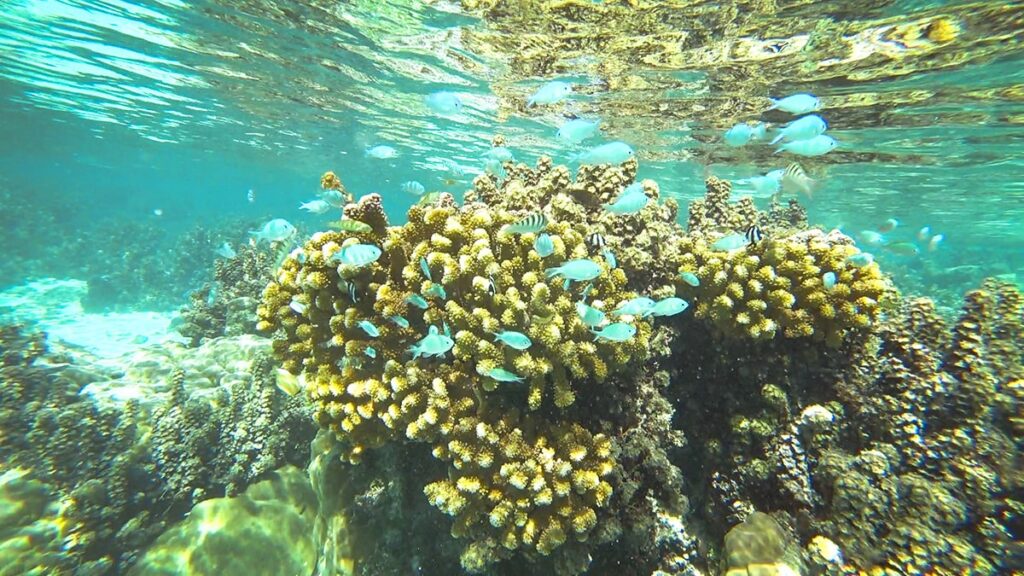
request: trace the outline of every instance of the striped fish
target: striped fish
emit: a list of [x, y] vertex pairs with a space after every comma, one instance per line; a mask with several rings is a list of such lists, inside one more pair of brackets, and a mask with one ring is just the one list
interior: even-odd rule
[[347, 290], [350, 300], [354, 303], [358, 303], [358, 294], [357, 285], [353, 281], [349, 280], [345, 280], [345, 286]]
[[760, 228], [756, 224], [749, 227], [746, 231], [744, 236], [750, 245], [755, 245], [763, 239], [763, 234]]
[[781, 182], [782, 189], [787, 192], [800, 192], [811, 198], [813, 193], [812, 186], [814, 180], [810, 178], [799, 164], [794, 162], [789, 165], [785, 170], [782, 177]]
[[546, 216], [540, 213], [533, 213], [512, 224], [506, 226], [503, 230], [507, 233], [523, 234], [528, 233], [534, 233], [542, 231], [548, 225], [548, 220]]
[[606, 245], [606, 241], [604, 237], [598, 232], [594, 232], [587, 236], [587, 242], [593, 249], [598, 250], [603, 249]]

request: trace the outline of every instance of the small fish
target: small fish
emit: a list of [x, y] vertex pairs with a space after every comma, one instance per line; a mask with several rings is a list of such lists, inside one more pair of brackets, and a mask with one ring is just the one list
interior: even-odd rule
[[496, 367], [486, 371], [485, 375], [499, 382], [512, 382], [519, 383], [525, 380], [521, 377], [500, 367]]
[[585, 300], [589, 295], [593, 288], [593, 283], [591, 282], [586, 286], [581, 293], [581, 297]]
[[770, 99], [771, 103], [769, 110], [778, 109], [796, 115], [800, 115], [809, 113], [821, 109], [821, 102], [816, 96], [806, 93], [798, 93], [779, 99]]
[[837, 147], [838, 142], [829, 136], [825, 135], [819, 135], [809, 139], [788, 142], [776, 149], [775, 153], [787, 152], [807, 157], [820, 156], [826, 154]]
[[919, 248], [914, 244], [910, 242], [898, 242], [896, 243], [888, 244], [884, 246], [885, 249], [895, 254], [906, 256], [916, 256], [919, 252]]
[[517, 350], [527, 350], [532, 344], [532, 342], [528, 336], [520, 332], [510, 331], [503, 331], [498, 333], [494, 333], [495, 340]]
[[885, 242], [885, 238], [880, 233], [870, 230], [863, 230], [858, 233], [859, 239], [868, 245], [877, 246], [883, 245]]
[[931, 230], [929, 226], [924, 226], [918, 231], [917, 236], [918, 241], [927, 241], [931, 235]]
[[928, 250], [933, 252], [938, 249], [939, 245], [944, 239], [944, 234], [938, 234], [933, 236], [928, 243], [927, 248]]
[[443, 322], [443, 332], [445, 336], [451, 336], [451, 332], [449, 326], [447, 322]]
[[401, 328], [409, 328], [410, 324], [408, 320], [401, 316], [397, 315], [393, 315], [386, 318], [393, 323]]
[[249, 203], [254, 203], [256, 199], [256, 195], [254, 190], [253, 189], [249, 189], [246, 196]]
[[649, 315], [657, 303], [653, 299], [646, 297], [635, 297], [623, 303], [613, 311], [613, 314], [620, 315], [641, 316], [645, 316]]
[[367, 335], [374, 338], [380, 335], [379, 329], [371, 322], [366, 320], [362, 320], [357, 323], [357, 326], [363, 330]]
[[767, 129], [767, 125], [762, 122], [757, 122], [751, 129], [751, 140], [764, 140], [766, 137]]
[[538, 255], [542, 258], [549, 256], [554, 252], [554, 245], [551, 236], [546, 233], [540, 233], [535, 239], [534, 244], [534, 248]]
[[590, 121], [578, 118], [567, 121], [560, 126], [556, 134], [559, 139], [572, 144], [577, 144], [593, 136], [598, 133], [600, 121]]
[[781, 180], [781, 186], [783, 191], [792, 192], [799, 192], [804, 194], [811, 199], [813, 190], [812, 186], [815, 181], [809, 177], [801, 166], [796, 163], [792, 163], [784, 170]]
[[763, 234], [760, 228], [756, 224], [747, 228], [744, 236], [750, 245], [755, 245], [760, 242], [763, 238]]
[[382, 254], [381, 249], [375, 245], [363, 244], [357, 244], [344, 247], [335, 253], [330, 260], [341, 262], [343, 264], [359, 267], [365, 266], [377, 261]]
[[742, 248], [749, 244], [749, 241], [744, 234], [735, 233], [724, 236], [713, 243], [710, 249], [717, 251], [730, 251]]
[[442, 158], [440, 161], [444, 170], [450, 173], [456, 177], [461, 177], [465, 176], [465, 172], [464, 168], [454, 161], [448, 158]]
[[726, 131], [723, 138], [726, 144], [732, 147], [740, 147], [746, 144], [751, 140], [752, 134], [752, 130], [750, 126], [745, 123], [740, 123], [735, 125]]
[[873, 261], [873, 257], [870, 253], [863, 252], [854, 254], [846, 258], [846, 262], [855, 267], [860, 268], [870, 265]]
[[610, 324], [599, 331], [591, 330], [595, 335], [595, 341], [606, 340], [614, 342], [623, 342], [632, 338], [636, 334], [636, 329], [632, 324], [618, 322]]
[[882, 233], [886, 233], [890, 232], [894, 230], [898, 227], [899, 223], [898, 219], [892, 218], [888, 218], [883, 224], [878, 227], [878, 231]]
[[372, 358], [376, 358], [377, 354], [376, 349], [370, 346], [368, 346], [364, 349], [364, 353], [369, 357]]
[[511, 150], [506, 147], [498, 146], [489, 149], [483, 156], [485, 160], [493, 162], [501, 163], [509, 161], [514, 161], [514, 156]]
[[587, 236], [586, 240], [588, 245], [592, 248], [598, 250], [606, 246], [606, 241], [604, 237], [598, 232], [593, 232]]
[[825, 272], [822, 277], [823, 285], [826, 290], [831, 290], [835, 287], [837, 280], [836, 274], [833, 272]]
[[303, 389], [302, 378], [295, 375], [282, 368], [275, 368], [275, 381], [277, 388], [289, 396], [293, 396]]
[[357, 286], [354, 281], [349, 280], [345, 280], [345, 284], [350, 300], [354, 303], [358, 303], [358, 293]]
[[378, 146], [368, 147], [365, 150], [364, 155], [369, 158], [380, 159], [391, 159], [397, 157], [398, 154], [396, 149], [387, 145], [376, 145]]
[[401, 186], [401, 190], [405, 193], [410, 194], [416, 196], [422, 196], [425, 192], [425, 188], [422, 184], [417, 181], [405, 181]]
[[629, 145], [619, 141], [616, 141], [598, 146], [579, 154], [574, 155], [570, 158], [570, 162], [575, 162], [592, 165], [601, 164], [609, 164], [618, 165], [623, 163], [635, 156], [635, 152]]
[[442, 356], [450, 350], [454, 345], [454, 341], [448, 336], [439, 333], [437, 326], [430, 326], [427, 336], [418, 341], [415, 345], [411, 346], [408, 351], [413, 353], [413, 360], [422, 356]]
[[822, 134], [827, 130], [827, 122], [818, 115], [809, 115], [800, 118], [790, 123], [778, 131], [777, 136], [769, 143], [775, 145], [779, 140], [796, 141], [810, 139]]
[[680, 274], [680, 278], [687, 284], [692, 287], [696, 287], [700, 286], [700, 281], [698, 277], [693, 272], [685, 271]]
[[497, 286], [493, 279], [490, 275], [488, 278], [488, 284], [487, 288], [488, 292], [493, 298], [497, 293]]
[[669, 316], [675, 315], [681, 313], [686, 310], [689, 306], [688, 302], [680, 298], [674, 297], [659, 300], [650, 311], [650, 315], [658, 317]]
[[614, 255], [610, 250], [607, 249], [602, 251], [602, 255], [608, 264], [611, 269], [615, 269], [617, 267], [617, 263], [616, 259]]
[[547, 278], [552, 278], [556, 276], [564, 276], [567, 283], [571, 280], [576, 281], [586, 281], [596, 279], [603, 271], [602, 266], [592, 260], [586, 259], [577, 259], [568, 261], [558, 267], [546, 268], [545, 273]]
[[462, 108], [462, 102], [458, 95], [454, 93], [446, 91], [437, 91], [426, 96], [424, 100], [427, 106], [432, 110], [440, 114], [449, 114], [457, 112]]
[[446, 292], [443, 286], [435, 283], [428, 288], [424, 291], [424, 295], [429, 296], [435, 297], [443, 300], [447, 298]]
[[442, 193], [435, 191], [423, 195], [417, 203], [419, 205], [426, 205], [435, 204], [441, 197]]
[[421, 309], [427, 309], [429, 306], [428, 302], [421, 296], [418, 294], [412, 294], [405, 298], [405, 302], [414, 306]]
[[222, 245], [215, 250], [215, 253], [220, 256], [227, 259], [233, 258], [237, 255], [235, 251], [228, 242], [224, 242]]
[[330, 224], [329, 227], [336, 230], [360, 234], [372, 232], [372, 227], [367, 224], [357, 220], [348, 219], [346, 218]]
[[425, 257], [421, 257], [420, 262], [420, 267], [425, 276], [428, 280], [432, 280], [431, 272], [428, 261]]
[[644, 193], [634, 193], [626, 195], [620, 195], [613, 204], [604, 204], [604, 209], [610, 213], [622, 215], [636, 214], [645, 208], [651, 199]]
[[527, 101], [527, 108], [532, 107], [538, 104], [553, 104], [559, 102], [571, 94], [572, 90], [572, 85], [566, 82], [560, 81], [550, 81], [539, 88], [531, 95]]
[[633, 183], [625, 187], [619, 196], [620, 198], [634, 194], [643, 194], [644, 190], [642, 182], [633, 182]]
[[279, 218], [268, 221], [260, 230], [249, 231], [250, 236], [253, 236], [257, 243], [265, 241], [273, 243], [285, 240], [292, 237], [297, 232], [294, 226], [285, 220]]
[[576, 302], [576, 308], [577, 312], [583, 323], [591, 327], [596, 327], [605, 322], [606, 317], [605, 313], [582, 302]]
[[741, 179], [734, 181], [738, 185], [750, 185], [758, 195], [765, 196], [770, 196], [779, 192], [781, 188], [781, 179], [784, 171], [777, 171], [764, 175]]
[[152, 212], [156, 217], [162, 217], [164, 213], [163, 209], [159, 208], [155, 208]]
[[344, 206], [346, 202], [346, 197], [341, 191], [333, 189], [326, 189], [319, 192], [320, 198], [335, 208], [340, 208]]
[[293, 298], [290, 302], [289, 307], [295, 312], [300, 315], [304, 315], [307, 309], [307, 305]]
[[331, 204], [326, 201], [321, 199], [301, 203], [299, 208], [313, 214], [323, 214], [332, 209]]
[[545, 229], [548, 223], [547, 217], [541, 213], [533, 213], [512, 224], [507, 225], [502, 229], [506, 233], [520, 234], [531, 233], [536, 233]]

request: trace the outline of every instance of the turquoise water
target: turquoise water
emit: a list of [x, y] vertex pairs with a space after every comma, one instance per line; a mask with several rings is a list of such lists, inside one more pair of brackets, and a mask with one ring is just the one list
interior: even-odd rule
[[[379, 192], [391, 223], [400, 225], [419, 198], [401, 189], [407, 180], [461, 198], [485, 169], [483, 158], [499, 133], [520, 162], [532, 165], [543, 155], [562, 165], [593, 144], [621, 139], [636, 149], [640, 178], [655, 179], [664, 198], [677, 199], [684, 226], [688, 202], [704, 197], [707, 176], [738, 180], [785, 167], [794, 159], [761, 142], [730, 148], [722, 136], [734, 123], [761, 121], [777, 128], [793, 116], [768, 109], [768, 98], [806, 91], [818, 96], [838, 148], [825, 156], [798, 159], [817, 183], [812, 197], [799, 196], [813, 227], [838, 229], [857, 240], [906, 297], [930, 296], [945, 319], [956, 319], [965, 293], [992, 276], [1020, 287], [1024, 279], [1024, 4], [988, 2], [763, 2], [589, 2], [363, 1], [9, 0], [0, 4], [0, 234], [5, 258], [0, 264], [1, 311], [20, 321], [33, 320], [94, 363], [91, 384], [146, 375], [164, 401], [174, 369], [202, 364], [177, 348], [165, 353], [146, 348], [194, 338], [173, 333], [181, 308], [218, 297], [195, 291], [213, 282], [219, 247], [226, 242], [241, 252], [251, 231], [274, 218], [287, 219], [307, 238], [336, 217], [304, 213], [298, 206], [317, 197], [322, 173], [333, 170], [356, 197]], [[1008, 425], [1024, 394], [1005, 392], [973, 430], [1000, 425], [1016, 431], [1000, 449], [1018, 458], [1000, 472], [1006, 534], [1020, 536], [1019, 475], [1019, 421]], [[219, 385], [262, 379], [287, 388], [246, 346], [233, 342], [207, 353]], [[385, 568], [363, 567], [365, 574], [450, 574], [460, 563], [450, 544], [427, 545], [416, 535], [417, 547]], [[685, 496], [697, 502], [722, 486], [704, 487], [714, 465], [685, 465], [705, 454], [688, 427], [689, 446], [667, 449], [693, 490]], [[713, 349], [738, 356], [706, 370], [722, 380], [758, 380], [736, 396], [756, 396], [784, 375], [750, 377], [762, 363], [743, 360], [749, 349]], [[862, 416], [849, 388], [828, 396], [793, 385], [789, 419], [812, 401]], [[736, 523], [733, 516], [676, 534], [704, 555]], [[576, 147], [557, 140], [556, 128], [571, 117], [601, 119], [601, 135]], [[97, 573], [121, 573], [159, 532], [155, 529], [90, 568]], [[179, 498], [164, 491], [136, 507], [183, 519], [189, 507], [210, 494]], [[409, 457], [430, 477], [444, 475], [438, 461], [396, 451], [366, 465], [359, 482]], [[419, 487], [407, 492], [419, 535], [448, 532], [448, 517], [428, 515]], [[525, 99], [550, 79], [573, 83], [573, 93], [561, 103], [528, 108]], [[864, 243], [862, 231], [878, 231], [890, 218], [899, 221], [884, 243], [912, 242], [919, 252], [911, 255]], [[454, 114], [440, 114], [425, 104], [426, 96], [441, 90], [457, 93], [463, 106]], [[850, 451], [894, 440], [888, 430], [878, 438], [857, 432], [835, 436]], [[1020, 390], [1020, 340], [1004, 356], [1018, 358], [993, 389]], [[673, 388], [677, 427], [706, 406]], [[933, 405], [909, 415], [936, 418], [930, 432], [956, 428]], [[587, 558], [606, 573], [628, 561], [606, 551]], [[812, 380], [843, 370], [824, 361], [801, 375]], [[263, 473], [215, 483], [223, 496]], [[1009, 573], [1023, 564], [1014, 548], [1005, 564], [985, 573]], [[395, 158], [370, 158], [364, 151], [380, 144], [395, 148]], [[518, 557], [492, 573], [517, 574], [531, 564]], [[938, 561], [915, 573], [957, 573]], [[305, 467], [306, 452], [276, 461]], [[222, 360], [232, 354], [245, 356], [244, 369]], [[674, 350], [672, 362], [688, 364], [695, 358]], [[720, 556], [700, 557], [714, 571]], [[247, 311], [256, 307], [251, 284]]]

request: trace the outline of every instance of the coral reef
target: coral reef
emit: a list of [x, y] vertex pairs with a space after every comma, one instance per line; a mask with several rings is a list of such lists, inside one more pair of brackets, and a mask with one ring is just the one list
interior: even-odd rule
[[35, 576], [58, 573], [70, 573], [74, 565], [71, 557], [63, 551], [66, 523], [62, 521], [60, 504], [50, 488], [37, 480], [31, 479], [25, 469], [4, 470], [0, 467], [0, 574]]

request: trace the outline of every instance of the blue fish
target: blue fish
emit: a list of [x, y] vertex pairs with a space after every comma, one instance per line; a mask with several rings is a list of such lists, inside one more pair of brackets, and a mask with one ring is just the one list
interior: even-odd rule
[[508, 346], [517, 350], [527, 350], [532, 344], [532, 342], [528, 336], [520, 332], [510, 331], [503, 331], [498, 333], [494, 333], [495, 340], [503, 343]]
[[364, 353], [368, 356], [372, 358], [376, 358], [377, 353], [375, 349], [373, 347], [367, 346], [364, 351]]
[[561, 125], [556, 134], [559, 139], [573, 144], [577, 144], [590, 137], [594, 136], [599, 130], [599, 121], [590, 121], [577, 118], [566, 122]]
[[751, 127], [745, 123], [739, 123], [730, 128], [724, 135], [724, 140], [727, 145], [734, 147], [741, 147], [749, 142], [753, 134]]
[[554, 104], [569, 96], [572, 92], [572, 85], [563, 81], [550, 81], [539, 88], [533, 93], [527, 101], [527, 108], [532, 107], [538, 104]]
[[371, 337], [378, 337], [380, 333], [377, 327], [372, 323], [366, 320], [362, 320], [357, 323], [357, 326], [362, 329], [365, 333]]
[[829, 136], [822, 134], [809, 139], [788, 142], [777, 148], [776, 153], [787, 152], [807, 157], [820, 156], [826, 154], [838, 146], [838, 142]]
[[591, 327], [596, 327], [600, 325], [605, 321], [606, 317], [605, 313], [582, 302], [576, 302], [576, 308], [579, 316], [584, 323], [585, 324]]
[[408, 320], [401, 316], [394, 315], [387, 317], [389, 321], [402, 328], [407, 328], [411, 325]]
[[604, 205], [605, 210], [611, 213], [623, 215], [638, 213], [648, 205], [650, 198], [642, 191], [638, 193], [621, 194], [614, 203]]
[[825, 132], [827, 128], [827, 124], [825, 120], [817, 115], [808, 115], [796, 120], [779, 130], [776, 136], [769, 144], [774, 144], [783, 139], [790, 141], [806, 140], [817, 136]]
[[681, 313], [687, 309], [689, 305], [685, 300], [676, 297], [672, 297], [658, 301], [649, 313], [654, 316], [671, 316]]
[[515, 382], [517, 383], [525, 381], [522, 377], [517, 375], [502, 368], [498, 367], [490, 369], [486, 372], [486, 376], [500, 382]]
[[559, 275], [564, 276], [566, 280], [581, 281], [593, 280], [602, 274], [602, 266], [592, 260], [586, 259], [569, 260], [560, 266], [546, 269], [545, 273], [547, 278], [552, 278]]
[[749, 241], [744, 234], [734, 233], [721, 238], [712, 244], [711, 249], [717, 251], [730, 251], [740, 249], [747, 245]]
[[413, 359], [423, 356], [442, 356], [448, 352], [454, 346], [454, 342], [448, 335], [440, 334], [436, 326], [430, 326], [428, 334], [407, 350], [413, 353]]
[[420, 266], [425, 276], [428, 280], [432, 280], [430, 268], [428, 263], [425, 257], [420, 259]]
[[554, 245], [551, 237], [546, 233], [542, 233], [537, 236], [534, 242], [534, 248], [538, 255], [543, 258], [551, 255], [554, 251]]
[[599, 331], [591, 330], [595, 335], [595, 341], [602, 340], [606, 340], [614, 342], [622, 342], [630, 339], [636, 334], [636, 328], [629, 323], [612, 323]]
[[446, 91], [438, 91], [430, 94], [425, 97], [425, 104], [432, 110], [440, 114], [449, 114], [457, 112], [462, 108], [462, 102], [458, 95], [454, 93]]
[[427, 309], [429, 306], [428, 302], [421, 296], [418, 294], [411, 294], [410, 296], [406, 297], [405, 302], [414, 306], [421, 309]]
[[593, 165], [600, 164], [608, 164], [619, 165], [634, 157], [636, 152], [627, 144], [621, 141], [617, 141], [601, 145], [571, 157], [569, 162], [576, 162]]
[[444, 288], [439, 284], [433, 284], [423, 292], [425, 295], [439, 298], [443, 300], [447, 298], [446, 292]]
[[830, 290], [834, 288], [836, 284], [837, 280], [836, 276], [834, 272], [827, 272], [822, 276], [823, 285], [826, 290]]
[[771, 99], [771, 106], [769, 110], [778, 109], [796, 115], [801, 115], [821, 109], [821, 102], [816, 96], [806, 93], [798, 93], [779, 99]]
[[656, 304], [655, 301], [647, 297], [635, 297], [621, 304], [613, 313], [617, 315], [645, 316], [650, 315]]
[[873, 254], [862, 252], [847, 257], [846, 261], [853, 266], [859, 268], [869, 266], [873, 261]]
[[693, 272], [685, 271], [680, 274], [680, 278], [687, 284], [692, 287], [697, 287], [700, 285], [700, 281], [698, 277]]
[[381, 249], [375, 245], [361, 244], [356, 244], [344, 247], [333, 255], [330, 260], [332, 260], [357, 267], [365, 266], [378, 260], [382, 254]]
[[606, 249], [601, 253], [611, 269], [615, 269], [617, 267], [617, 263], [616, 259], [614, 255], [611, 251]]

